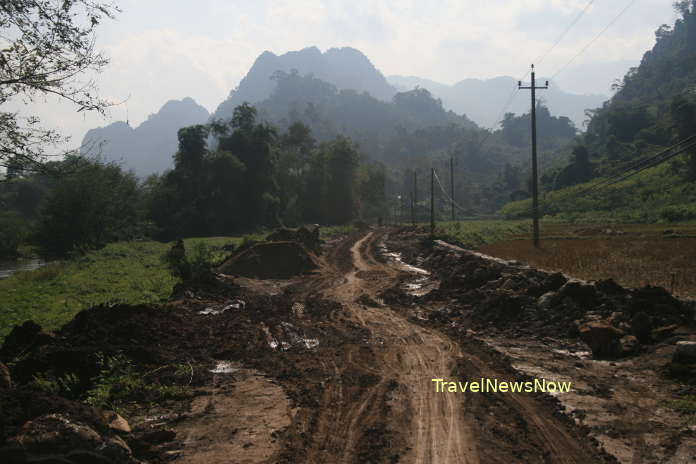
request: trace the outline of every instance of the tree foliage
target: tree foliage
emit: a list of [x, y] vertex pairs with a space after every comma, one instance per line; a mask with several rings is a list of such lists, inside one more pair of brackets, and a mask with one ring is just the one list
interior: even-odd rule
[[[0, 34], [2, 45], [0, 56], [0, 104], [16, 100], [26, 103], [34, 101], [38, 95], [52, 95], [73, 103], [79, 111], [103, 111], [110, 104], [98, 96], [95, 82], [87, 77], [88, 73], [101, 70], [109, 61], [94, 49], [94, 34], [97, 26], [105, 18], [112, 18], [119, 9], [111, 4], [88, 0], [8, 0], [0, 2]], [[0, 111], [0, 165], [7, 167], [13, 164], [25, 170], [38, 170], [46, 167], [43, 163], [47, 154], [47, 147], [54, 146], [65, 140], [57, 131], [43, 128], [38, 117]]]
[[124, 173], [119, 166], [86, 159], [69, 160], [65, 163], [71, 163], [70, 173], [61, 177], [46, 199], [40, 211], [36, 234], [36, 238], [44, 253], [50, 255], [62, 255], [81, 250], [99, 248], [113, 241], [130, 239], [146, 232], [144, 221], [140, 189], [136, 177], [131, 173]]

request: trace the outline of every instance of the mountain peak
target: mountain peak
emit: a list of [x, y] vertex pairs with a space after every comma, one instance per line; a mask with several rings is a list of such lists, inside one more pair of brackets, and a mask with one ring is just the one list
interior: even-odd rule
[[230, 117], [234, 108], [246, 101], [253, 104], [269, 98], [275, 88], [276, 83], [269, 78], [276, 71], [289, 72], [294, 69], [303, 75], [310, 74], [333, 85], [338, 89], [351, 89], [360, 92], [366, 92], [381, 100], [390, 101], [396, 91], [387, 81], [381, 73], [360, 50], [351, 47], [331, 48], [322, 53], [318, 47], [310, 46], [297, 51], [292, 51], [279, 55], [266, 51], [255, 60], [254, 64], [237, 88], [216, 110], [215, 117], [220, 118]]
[[167, 169], [172, 166], [172, 156], [176, 151], [178, 146], [177, 133], [180, 128], [196, 124], [203, 124], [210, 118], [207, 110], [190, 97], [186, 97], [181, 100], [168, 100], [157, 113], [150, 115], [148, 119], [135, 128], [130, 127], [126, 122], [117, 121], [105, 127], [89, 130], [83, 138], [83, 146], [91, 146], [105, 141], [102, 156], [108, 161], [122, 162], [127, 169], [132, 169], [141, 177]]

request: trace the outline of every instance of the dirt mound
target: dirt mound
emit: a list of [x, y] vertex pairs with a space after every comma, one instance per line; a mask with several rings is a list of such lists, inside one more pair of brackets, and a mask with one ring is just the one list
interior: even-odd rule
[[321, 254], [321, 246], [323, 242], [319, 236], [319, 229], [318, 226], [311, 230], [305, 227], [301, 227], [297, 229], [289, 229], [285, 228], [276, 230], [267, 236], [266, 241], [271, 242], [279, 242], [292, 241], [300, 243], [309, 250], [318, 255]]
[[[548, 336], [564, 333], [574, 337], [581, 335], [579, 328], [589, 323], [595, 323], [636, 338], [642, 344], [652, 344], [668, 328], [690, 323], [694, 319], [692, 304], [677, 299], [663, 288], [647, 286], [635, 289], [622, 287], [612, 280], [588, 281], [570, 279], [563, 275], [535, 269], [513, 261], [502, 260], [452, 246], [442, 242], [436, 242], [432, 247], [418, 246], [417, 235], [403, 233], [404, 237], [392, 235], [388, 248], [401, 251], [409, 245], [418, 247], [423, 257], [423, 265], [440, 279], [440, 287], [422, 298], [423, 301], [450, 300], [463, 307], [474, 325], [491, 326]], [[620, 336], [616, 335], [606, 342], [600, 337], [595, 341], [594, 331], [586, 341], [596, 356], [609, 357], [632, 354], [637, 351], [634, 343], [619, 343]], [[431, 318], [445, 318], [450, 321], [465, 320], [464, 313], [455, 311], [447, 314], [432, 314]]]
[[224, 262], [218, 269], [220, 273], [260, 279], [286, 279], [316, 270], [319, 266], [315, 255], [300, 243], [293, 241], [277, 241], [273, 242], [258, 243], [234, 255]]

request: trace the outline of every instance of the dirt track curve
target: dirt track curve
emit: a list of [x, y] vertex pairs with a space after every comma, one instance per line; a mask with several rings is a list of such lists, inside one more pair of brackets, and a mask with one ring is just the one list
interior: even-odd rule
[[[462, 367], [467, 378], [473, 379], [483, 377], [508, 379], [509, 375], [499, 374], [473, 351], [463, 354], [459, 345], [439, 331], [414, 324], [389, 307], [370, 308], [357, 302], [364, 295], [376, 300], [379, 292], [398, 283], [399, 271], [379, 258], [376, 251], [383, 233], [373, 231], [331, 252], [326, 261], [337, 273], [325, 281], [319, 293], [344, 305], [347, 318], [366, 331], [365, 346], [345, 346], [345, 358], [334, 360], [332, 366], [323, 366], [336, 375], [327, 381], [312, 446], [307, 455], [308, 462], [365, 462], [359, 454], [362, 437], [377, 425], [392, 432], [390, 445], [397, 450], [398, 462], [413, 463], [453, 463], [510, 462], [504, 453], [498, 453], [496, 447], [514, 446], [514, 437], [507, 440], [503, 432], [491, 435], [488, 426], [496, 427], [495, 417], [513, 418], [532, 451], [525, 457], [520, 452], [518, 462], [584, 463], [598, 462], [594, 451], [553, 414], [550, 407], [542, 405], [528, 394], [498, 394], [492, 398], [484, 394], [436, 393], [432, 378], [462, 380]], [[364, 389], [347, 391], [338, 380], [353, 368], [371, 372], [380, 380]], [[361, 352], [371, 350], [373, 362], [365, 366]], [[514, 429], [507, 432], [512, 436], [517, 433]]]

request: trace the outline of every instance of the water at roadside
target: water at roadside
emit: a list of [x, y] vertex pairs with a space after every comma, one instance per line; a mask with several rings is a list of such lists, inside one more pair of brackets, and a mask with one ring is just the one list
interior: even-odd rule
[[4, 279], [17, 272], [34, 270], [47, 264], [45, 260], [38, 258], [20, 258], [16, 260], [0, 260], [0, 279]]

